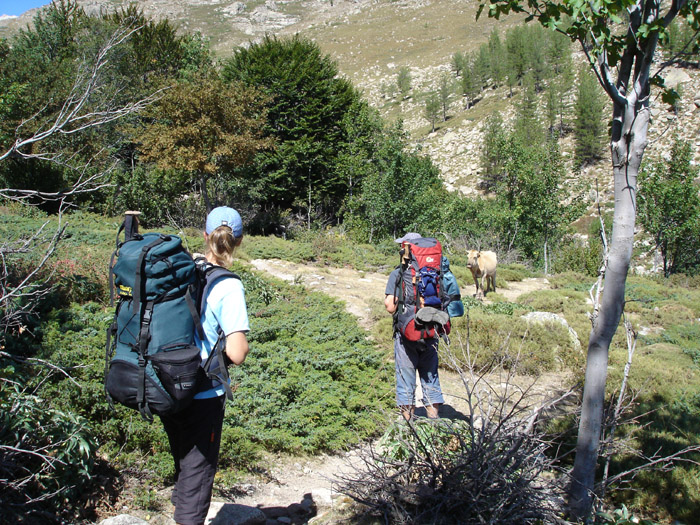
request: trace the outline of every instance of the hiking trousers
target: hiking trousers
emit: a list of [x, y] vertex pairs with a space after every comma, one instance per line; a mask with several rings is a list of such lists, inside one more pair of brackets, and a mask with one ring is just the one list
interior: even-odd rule
[[438, 373], [438, 340], [434, 339], [418, 342], [414, 342], [407, 340], [397, 332], [394, 338], [394, 344], [396, 375], [396, 401], [398, 406], [415, 406], [416, 378], [416, 371], [419, 376], [423, 394], [422, 402], [424, 406], [444, 403]]
[[174, 520], [180, 525], [202, 525], [206, 518], [211, 500], [214, 478], [217, 467], [225, 405], [225, 396], [203, 399], [195, 399], [188, 408], [176, 414], [161, 417], [169, 442], [175, 466], [175, 485], [172, 492], [171, 501], [175, 507]]

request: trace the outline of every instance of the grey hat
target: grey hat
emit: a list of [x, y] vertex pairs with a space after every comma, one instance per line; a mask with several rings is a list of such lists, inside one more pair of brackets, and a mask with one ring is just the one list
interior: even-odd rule
[[446, 325], [449, 322], [450, 318], [448, 313], [432, 307], [424, 307], [419, 309], [415, 316], [416, 324], [430, 325], [436, 323], [442, 326]]
[[423, 237], [419, 234], [414, 232], [408, 232], [410, 233], [406, 233], [403, 237], [397, 239], [396, 238], [394, 242], [398, 243], [402, 243], [420, 238]]

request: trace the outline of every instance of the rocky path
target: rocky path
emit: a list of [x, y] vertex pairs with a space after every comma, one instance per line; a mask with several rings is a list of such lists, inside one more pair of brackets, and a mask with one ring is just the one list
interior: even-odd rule
[[[235, 487], [227, 501], [214, 500], [207, 521], [207, 525], [255, 523], [270, 525], [280, 524], [329, 523], [327, 510], [339, 506], [334, 489], [334, 480], [344, 473], [351, 473], [354, 466], [360, 463], [359, 450], [338, 455], [323, 455], [305, 458], [271, 457], [269, 462], [271, 466], [265, 479], [252, 479]], [[380, 315], [385, 315], [383, 305], [384, 291], [388, 275], [372, 272], [361, 272], [347, 268], [320, 267], [273, 259], [250, 261], [254, 268], [276, 278], [322, 292], [345, 302], [346, 310], [357, 317], [360, 325], [369, 331]], [[161, 513], [153, 516], [129, 507], [128, 502], [121, 504], [122, 515], [103, 521], [101, 525], [126, 525], [148, 523], [162, 525], [172, 525], [172, 510], [168, 503]], [[463, 396], [464, 387], [458, 374], [441, 369], [440, 376], [446, 403], [443, 408], [449, 414], [465, 413]], [[523, 293], [548, 287], [549, 283], [543, 278], [533, 278], [518, 282], [509, 282], [506, 287], [499, 287], [498, 293], [514, 302]], [[551, 396], [555, 390], [563, 385], [563, 378], [552, 374], [539, 378], [537, 390], [544, 396]], [[472, 284], [462, 286], [463, 294], [471, 293]], [[163, 490], [162, 499], [167, 501], [170, 489]]]

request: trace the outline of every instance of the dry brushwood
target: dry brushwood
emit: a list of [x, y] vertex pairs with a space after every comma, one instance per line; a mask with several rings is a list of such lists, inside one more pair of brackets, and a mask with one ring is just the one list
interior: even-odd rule
[[[467, 346], [461, 345], [468, 362], [468, 370], [458, 369], [463, 380], [467, 410], [464, 420], [433, 420], [419, 419], [409, 422], [401, 421], [390, 428], [378, 445], [369, 448], [362, 465], [338, 481], [339, 490], [357, 502], [366, 514], [378, 517], [386, 523], [482, 524], [487, 523], [551, 523], [556, 521], [564, 488], [562, 481], [565, 477], [555, 476], [554, 460], [544, 453], [550, 445], [536, 420], [542, 421], [556, 404], [537, 398], [531, 385], [525, 388], [517, 386], [512, 372], [499, 367], [477, 370]], [[503, 371], [501, 375], [494, 379], [494, 370]], [[559, 402], [567, 398], [566, 394], [559, 397]]]

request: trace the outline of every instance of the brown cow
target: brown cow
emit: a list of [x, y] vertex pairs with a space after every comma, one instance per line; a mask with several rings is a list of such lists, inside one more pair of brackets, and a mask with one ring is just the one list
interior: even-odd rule
[[496, 253], [489, 251], [484, 251], [470, 250], [468, 253], [467, 266], [471, 271], [476, 287], [476, 292], [475, 297], [482, 298], [490, 291], [496, 292], [495, 280], [496, 276], [497, 258]]

